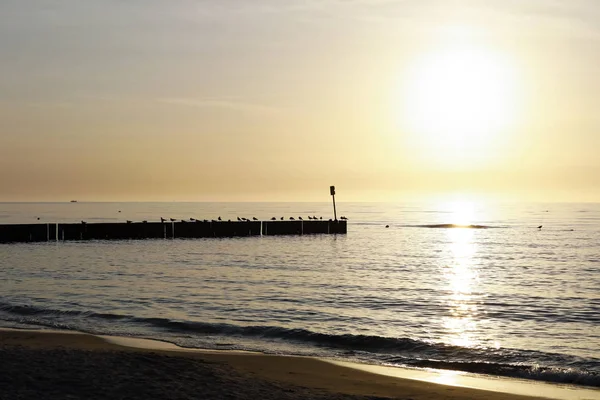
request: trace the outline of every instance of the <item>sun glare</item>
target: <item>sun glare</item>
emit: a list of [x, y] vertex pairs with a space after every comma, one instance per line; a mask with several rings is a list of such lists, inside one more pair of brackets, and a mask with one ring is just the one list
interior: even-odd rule
[[410, 132], [425, 157], [435, 156], [435, 160], [444, 161], [458, 167], [461, 162], [476, 159], [480, 161], [497, 149], [502, 137], [515, 121], [517, 104], [516, 81], [514, 70], [506, 59], [499, 54], [489, 49], [462, 38], [443, 45], [424, 56], [413, 65], [404, 85], [403, 108], [401, 124], [404, 130]]
[[449, 219], [453, 224], [462, 225], [469, 225], [474, 223], [475, 216], [475, 207], [474, 203], [467, 201], [455, 201], [448, 204], [448, 208], [451, 214]]

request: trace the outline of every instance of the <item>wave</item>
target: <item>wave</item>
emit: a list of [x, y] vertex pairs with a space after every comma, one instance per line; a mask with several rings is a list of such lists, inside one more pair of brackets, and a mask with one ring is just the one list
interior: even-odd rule
[[[450, 223], [442, 224], [399, 224], [397, 225], [392, 222], [388, 224], [395, 226], [403, 228], [426, 228], [449, 229], [488, 229], [501, 228], [505, 228], [508, 226], [496, 226], [473, 224], [454, 224]], [[363, 226], [379, 226], [387, 222], [381, 221], [374, 222], [360, 221], [355, 221], [352, 225]]]
[[410, 365], [415, 367], [452, 370], [464, 371], [474, 373], [518, 378], [535, 380], [549, 382], [597, 387], [600, 387], [600, 377], [597, 373], [574, 368], [550, 367], [546, 367], [535, 364], [534, 365], [520, 364], [507, 364], [484, 362], [460, 362], [429, 360], [420, 360]]
[[499, 228], [492, 226], [485, 225], [469, 224], [468, 225], [462, 224], [426, 224], [424, 225], [403, 225], [406, 227], [430, 228], [447, 229], [453, 229], [457, 228], [462, 229], [482, 229]]
[[0, 319], [27, 324], [85, 331], [91, 320], [116, 321], [120, 324], [151, 327], [153, 330], [185, 335], [199, 336], [203, 335], [262, 339], [268, 341], [280, 341], [297, 343], [329, 350], [336, 354], [345, 356], [354, 355], [360, 360], [412, 367], [457, 370], [467, 372], [600, 387], [600, 360], [590, 359], [582, 359], [573, 356], [512, 349], [478, 348], [471, 348], [406, 338], [398, 338], [367, 335], [322, 333], [300, 328], [287, 328], [276, 326], [245, 326], [222, 323], [211, 323], [163, 318], [147, 318], [128, 315], [77, 310], [60, 310], [24, 305], [15, 305], [0, 302]]

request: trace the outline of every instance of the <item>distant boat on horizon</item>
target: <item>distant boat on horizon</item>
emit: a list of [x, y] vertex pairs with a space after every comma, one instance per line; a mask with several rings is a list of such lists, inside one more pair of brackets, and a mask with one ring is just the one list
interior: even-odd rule
[[74, 203], [78, 202], [76, 201], [78, 200], [72, 200], [69, 202]]

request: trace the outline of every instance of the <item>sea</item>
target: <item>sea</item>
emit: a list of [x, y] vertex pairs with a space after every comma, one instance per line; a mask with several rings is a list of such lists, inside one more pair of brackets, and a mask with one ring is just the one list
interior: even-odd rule
[[[355, 362], [422, 369], [440, 369], [600, 388], [600, 203], [481, 203], [453, 201], [410, 203], [337, 203], [337, 216], [349, 219], [347, 235], [264, 236], [237, 238], [83, 241], [0, 244], [0, 326], [18, 328], [54, 328], [100, 334], [158, 339], [191, 348], [261, 351], [266, 353], [314, 356]], [[0, 224], [76, 222], [160, 221], [160, 217], [182, 219], [291, 218], [333, 218], [332, 203], [73, 203], [0, 203]]]

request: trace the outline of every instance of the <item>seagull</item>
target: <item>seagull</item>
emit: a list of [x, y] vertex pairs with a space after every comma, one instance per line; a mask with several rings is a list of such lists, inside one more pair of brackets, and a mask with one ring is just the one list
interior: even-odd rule
[[162, 220], [160, 221], [164, 223], [166, 220], [165, 218], [161, 217], [160, 219]]
[[129, 224], [130, 224], [133, 222], [130, 220], [125, 221]]
[[318, 219], [322, 220], [324, 218], [321, 217]]
[[541, 230], [543, 226], [544, 225], [541, 225], [537, 227], [539, 231], [540, 230]]
[[348, 219], [344, 216], [342, 216], [341, 215], [340, 220], [346, 220]]
[[385, 228], [389, 228], [389, 225], [386, 225]]
[[237, 217], [238, 222], [239, 221], [241, 221], [243, 220], [239, 217]]
[[222, 221], [221, 217], [219, 215], [218, 220], [218, 221]]
[[303, 220], [302, 217], [298, 217], [299, 220]]
[[81, 223], [85, 225], [87, 222], [82, 220]]
[[144, 223], [145, 223], [149, 222], [146, 220], [141, 221]]
[[275, 217], [272, 217], [271, 220], [274, 221], [278, 218]]
[[175, 222], [177, 220], [173, 218], [170, 218], [170, 219], [171, 222]]
[[194, 218], [190, 218], [190, 222], [191, 220], [193, 222], [197, 220]]
[[284, 220], [284, 217], [281, 217], [281, 220]]
[[259, 220], [255, 217], [251, 218], [255, 221], [257, 221]]
[[37, 220], [40, 220], [40, 217], [37, 217]]
[[313, 219], [312, 216], [308, 216], [308, 219], [311, 220]]
[[203, 222], [205, 222], [205, 223], [210, 221], [206, 220], [208, 219], [204, 219]]
[[182, 223], [186, 223], [188, 221], [184, 220], [181, 220]]
[[118, 210], [118, 213], [121, 213], [121, 210]]
[[288, 218], [291, 220], [296, 220], [292, 217]]

